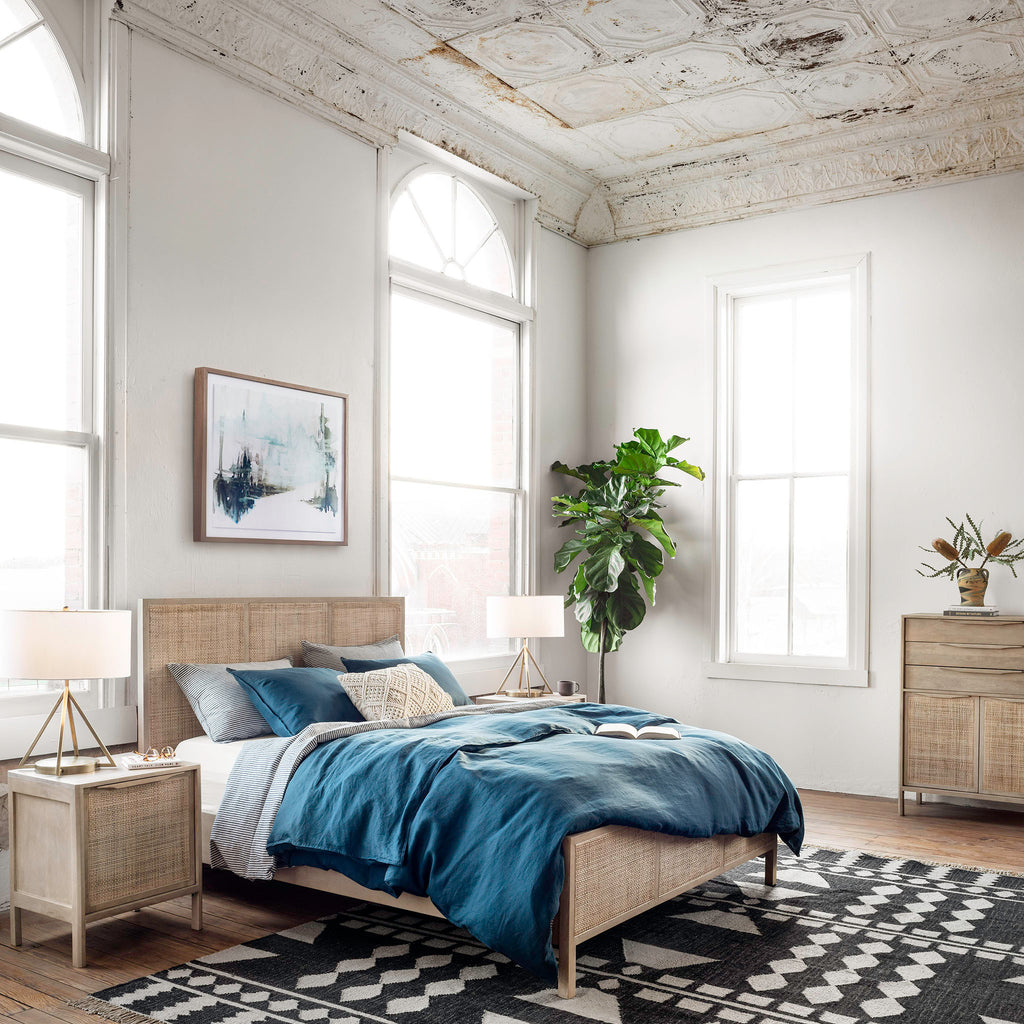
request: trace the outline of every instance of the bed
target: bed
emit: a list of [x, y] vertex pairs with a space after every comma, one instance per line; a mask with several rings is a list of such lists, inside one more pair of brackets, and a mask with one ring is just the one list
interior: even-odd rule
[[[202, 735], [202, 728], [167, 667], [172, 662], [254, 662], [289, 657], [301, 665], [301, 640], [343, 646], [372, 643], [397, 634], [404, 642], [404, 598], [156, 599], [140, 601], [138, 622], [139, 712], [139, 747], [175, 745]], [[562, 844], [565, 872], [557, 913], [552, 924], [552, 940], [557, 949], [557, 981], [559, 996], [575, 996], [577, 947], [586, 940], [705, 881], [756, 858], [764, 858], [764, 884], [776, 884], [778, 836], [769, 832], [748, 836], [730, 834], [694, 839], [619, 825], [608, 825], [565, 836]], [[438, 917], [444, 916], [429, 899], [405, 893], [396, 897], [364, 887], [338, 871], [303, 865], [278, 869], [275, 880]], [[210, 863], [209, 835], [233, 757], [229, 744], [206, 743], [205, 752], [201, 742], [184, 745], [182, 753], [203, 763], [203, 843], [205, 863]]]

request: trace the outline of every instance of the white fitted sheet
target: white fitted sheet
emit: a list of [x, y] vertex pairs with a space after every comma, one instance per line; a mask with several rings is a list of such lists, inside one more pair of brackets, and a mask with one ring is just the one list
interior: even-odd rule
[[181, 741], [177, 746], [176, 753], [180, 759], [196, 762], [200, 765], [201, 796], [202, 810], [206, 813], [216, 814], [224, 795], [225, 788], [232, 768], [243, 746], [254, 741], [247, 739], [223, 742], [217, 742], [205, 735]]

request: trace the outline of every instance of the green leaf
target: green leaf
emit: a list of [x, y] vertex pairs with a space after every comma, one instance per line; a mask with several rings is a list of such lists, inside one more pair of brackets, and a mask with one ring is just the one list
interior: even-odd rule
[[660, 459], [663, 460], [669, 449], [669, 447], [661, 437], [660, 433], [657, 429], [649, 428], [638, 428], [634, 430], [634, 435], [647, 449], [651, 454]]
[[673, 434], [666, 440], [666, 451], [671, 451], [690, 440], [689, 438], [682, 437], [679, 435]]
[[551, 471], [578, 479], [591, 486], [599, 486], [606, 478], [607, 471], [611, 464], [604, 462], [597, 462], [583, 465], [573, 468], [557, 460], [550, 467]]
[[639, 626], [643, 620], [646, 613], [646, 606], [643, 599], [636, 590], [620, 586], [618, 590], [607, 598], [607, 608], [610, 620], [622, 634]]
[[554, 565], [555, 571], [560, 573], [566, 569], [583, 551], [587, 550], [586, 544], [581, 540], [577, 538], [572, 538], [564, 543], [560, 549], [554, 554]]
[[645, 518], [635, 520], [636, 524], [651, 533], [670, 557], [675, 557], [675, 547], [664, 526], [663, 522], [658, 518]]
[[705, 479], [705, 473], [701, 467], [690, 464], [684, 460], [679, 460], [671, 458], [667, 460], [666, 464], [683, 472], [688, 474], [701, 481]]
[[656, 590], [656, 582], [655, 577], [641, 574], [640, 578], [645, 590], [649, 602], [652, 606], [655, 604]]
[[591, 653], [600, 653], [600, 633], [590, 629], [588, 625], [585, 624], [581, 626], [581, 640], [583, 648]]
[[664, 565], [664, 558], [661, 549], [638, 534], [633, 533], [630, 546], [625, 552], [627, 559], [638, 569], [644, 577], [657, 577], [662, 572]]
[[612, 474], [623, 475], [641, 475], [651, 477], [655, 476], [664, 464], [660, 459], [642, 451], [620, 449], [618, 459], [612, 470]]
[[619, 544], [607, 543], [596, 550], [583, 562], [585, 578], [589, 587], [597, 591], [608, 592], [614, 591], [618, 584], [618, 577], [624, 567], [625, 563]]

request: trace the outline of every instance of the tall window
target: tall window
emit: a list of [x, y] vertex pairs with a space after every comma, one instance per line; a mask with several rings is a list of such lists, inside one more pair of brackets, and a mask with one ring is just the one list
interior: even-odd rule
[[403, 182], [394, 196], [390, 220], [391, 294], [390, 347], [390, 592], [407, 597], [407, 642], [410, 650], [430, 649], [455, 660], [507, 653], [510, 641], [485, 637], [485, 597], [520, 592], [523, 576], [522, 551], [526, 498], [523, 480], [521, 308], [515, 298], [518, 277], [506, 236], [490, 207], [472, 185], [446, 170], [421, 169]]
[[718, 406], [717, 499], [718, 546], [717, 669], [722, 674], [785, 680], [866, 684], [866, 553], [865, 261], [776, 275], [766, 279], [747, 278], [717, 283]]
[[[93, 354], [94, 316], [94, 180], [57, 169], [42, 146], [37, 159], [8, 153], [0, 147], [0, 390], [0, 476], [4, 481], [4, 499], [0, 506], [0, 606], [22, 608], [97, 607], [102, 596], [98, 572], [100, 451]], [[64, 136], [83, 139], [82, 107], [72, 73], [49, 28], [25, 0], [0, 0], [0, 112]], [[53, 684], [47, 682], [0, 680], [0, 694], [25, 695]], [[33, 710], [30, 703], [16, 712], [13, 703], [4, 707], [7, 715]]]

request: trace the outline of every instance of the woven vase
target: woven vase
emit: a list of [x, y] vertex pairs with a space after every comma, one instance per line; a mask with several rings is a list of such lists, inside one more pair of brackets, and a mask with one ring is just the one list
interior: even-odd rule
[[961, 605], [978, 607], [984, 605], [987, 586], [989, 579], [989, 570], [982, 568], [971, 568], [960, 571], [956, 577], [961, 599]]

